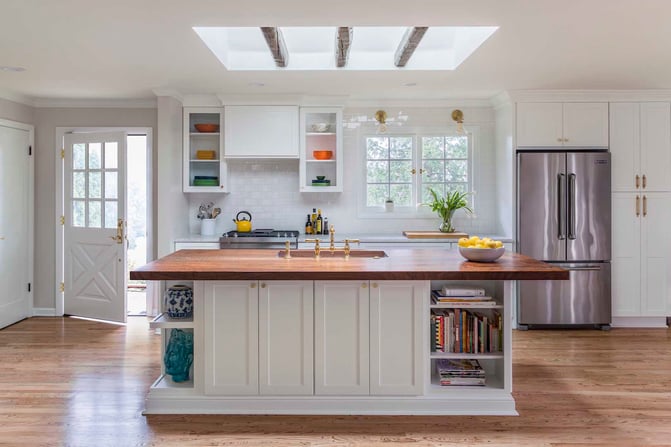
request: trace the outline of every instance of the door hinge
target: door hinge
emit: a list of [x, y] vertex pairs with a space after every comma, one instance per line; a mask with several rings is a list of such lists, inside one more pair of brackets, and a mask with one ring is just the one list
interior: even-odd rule
[[29, 293], [30, 291], [31, 293], [31, 283], [28, 283], [27, 289]]
[[63, 225], [65, 224], [65, 219], [64, 215], [61, 215], [60, 218], [60, 224]]
[[61, 150], [61, 159], [64, 159], [65, 157], [65, 151], [63, 147]]
[[64, 281], [60, 283], [60, 287], [59, 289], [61, 293], [64, 293], [65, 289]]
[[32, 154], [32, 146], [29, 146], [29, 156], [33, 155]]

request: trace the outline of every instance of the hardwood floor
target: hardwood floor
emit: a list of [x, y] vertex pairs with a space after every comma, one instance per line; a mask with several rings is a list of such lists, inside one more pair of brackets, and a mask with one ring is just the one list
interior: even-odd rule
[[86, 446], [331, 446], [387, 446], [391, 445], [434, 446], [628, 446], [671, 445], [671, 329], [614, 329], [609, 332], [583, 330], [514, 332], [514, 385], [519, 417], [438, 417], [192, 416], [142, 416], [143, 402], [148, 388], [160, 371], [160, 338], [148, 327], [145, 317], [133, 317], [125, 327], [69, 318], [31, 318], [0, 331], [0, 445], [44, 446], [59, 445]]

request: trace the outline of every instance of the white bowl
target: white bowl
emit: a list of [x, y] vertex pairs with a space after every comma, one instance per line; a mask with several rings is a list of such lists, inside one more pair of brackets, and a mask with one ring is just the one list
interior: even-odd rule
[[310, 126], [311, 131], [316, 132], [326, 132], [330, 129], [330, 124], [328, 123], [315, 123]]
[[494, 262], [503, 255], [505, 251], [505, 247], [495, 248], [477, 248], [463, 247], [459, 247], [459, 252], [462, 256], [470, 261], [479, 262]]

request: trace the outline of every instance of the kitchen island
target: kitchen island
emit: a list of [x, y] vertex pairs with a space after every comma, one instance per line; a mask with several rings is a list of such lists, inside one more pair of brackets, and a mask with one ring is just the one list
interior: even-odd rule
[[[455, 251], [447, 249], [391, 249], [382, 255], [354, 251], [348, 259], [323, 252], [319, 258], [295, 256], [287, 260], [276, 250], [181, 250], [131, 272], [130, 278], [192, 284], [194, 292], [194, 318], [186, 320], [171, 319], [161, 314], [151, 325], [164, 329], [164, 343], [172, 329], [193, 330], [194, 358], [188, 381], [175, 383], [165, 371], [150, 388], [144, 413], [311, 414], [466, 414], [517, 415], [512, 394], [512, 362], [511, 301], [514, 280], [567, 280], [568, 271], [510, 252], [492, 264], [467, 262]], [[432, 315], [459, 310], [467, 308], [469, 318], [494, 325], [500, 336], [494, 349], [475, 348], [476, 352], [443, 352], [432, 343]], [[441, 386], [435, 364], [442, 359], [477, 359], [487, 374], [485, 386]], [[456, 285], [478, 285], [494, 302], [484, 304], [432, 303], [430, 291]], [[483, 337], [484, 332], [467, 330], [466, 319], [461, 338]]]

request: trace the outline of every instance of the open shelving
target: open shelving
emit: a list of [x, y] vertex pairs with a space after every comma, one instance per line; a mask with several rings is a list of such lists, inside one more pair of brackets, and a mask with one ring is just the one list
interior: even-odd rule
[[[227, 165], [223, 157], [223, 124], [224, 108], [206, 107], [202, 108], [184, 107], [183, 112], [183, 132], [184, 136], [183, 149], [183, 192], [227, 192]], [[196, 124], [214, 124], [219, 125], [220, 132], [199, 132], [196, 128]], [[199, 150], [214, 151], [214, 157], [205, 159], [196, 157]], [[203, 185], [198, 185], [195, 179], [199, 177], [209, 178], [213, 184]]]
[[[342, 172], [343, 168], [342, 141], [342, 109], [334, 107], [305, 107], [300, 109], [300, 167], [299, 172], [301, 192], [342, 192], [343, 188]], [[316, 150], [330, 150], [333, 154], [331, 158], [326, 160], [316, 159], [312, 153]], [[327, 186], [313, 184], [313, 180], [317, 180], [317, 176], [324, 176], [331, 184]], [[324, 123], [328, 126], [326, 130], [322, 132], [313, 131], [313, 126]]]

